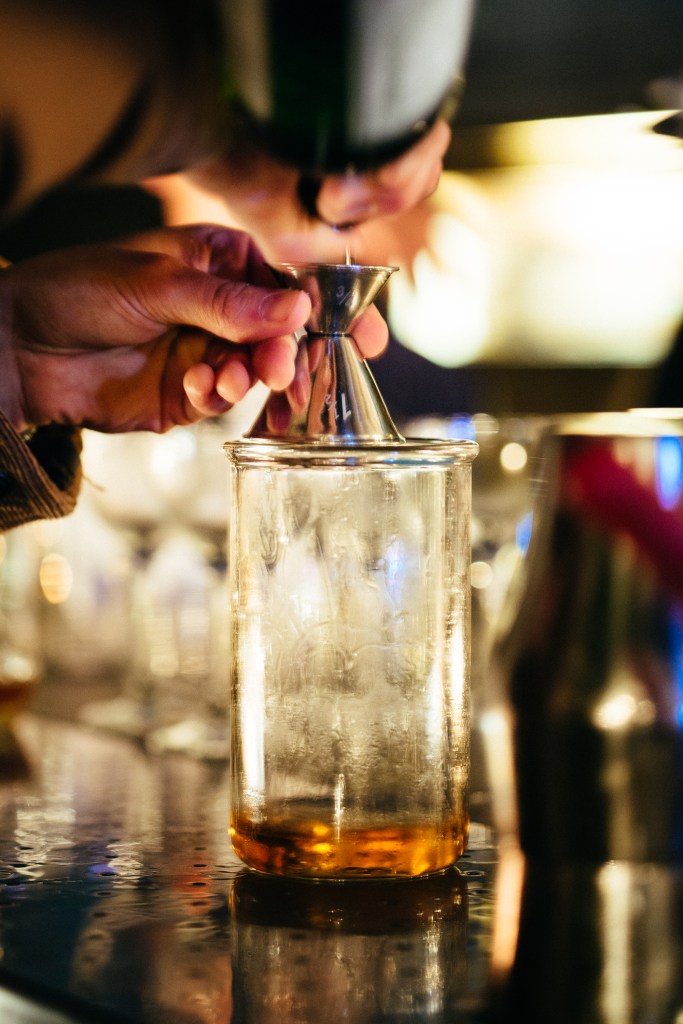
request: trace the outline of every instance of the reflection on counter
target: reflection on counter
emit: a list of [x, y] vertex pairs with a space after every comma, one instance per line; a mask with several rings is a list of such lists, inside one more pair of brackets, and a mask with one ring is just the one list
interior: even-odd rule
[[257, 1021], [261, 1024], [319, 1024], [342, 1021], [455, 1020], [467, 995], [467, 890], [465, 878], [455, 869], [431, 878], [391, 883], [373, 881], [332, 886], [270, 879], [246, 871], [238, 876], [231, 894], [233, 933], [235, 1022]]
[[489, 829], [473, 826], [469, 850], [455, 869], [429, 879], [341, 884], [291, 882], [247, 873], [231, 851], [227, 832], [228, 808], [227, 772], [212, 764], [178, 756], [153, 757], [124, 739], [44, 718], [25, 716], [16, 722], [17, 739], [33, 767], [33, 774], [0, 788], [0, 1000], [4, 989], [32, 994], [35, 999], [62, 1008], [68, 1022], [101, 1021], [107, 1024], [275, 1024], [349, 1020], [357, 1024], [399, 1020], [407, 1024], [473, 1024], [484, 1019], [494, 854]]
[[505, 891], [497, 893], [500, 904], [493, 938], [495, 1007], [492, 1019], [498, 1024], [548, 1024], [680, 1024], [683, 1016], [683, 870], [680, 865], [634, 864], [623, 861], [577, 865], [550, 865], [524, 861], [514, 853], [509, 864], [501, 863], [498, 877], [507, 879]]

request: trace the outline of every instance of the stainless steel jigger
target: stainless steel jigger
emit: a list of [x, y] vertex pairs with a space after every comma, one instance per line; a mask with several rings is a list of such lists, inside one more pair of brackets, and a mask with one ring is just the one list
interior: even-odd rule
[[367, 309], [396, 268], [347, 264], [281, 263], [272, 267], [283, 287], [305, 290], [311, 298], [312, 310], [297, 354], [298, 378], [306, 383], [283, 392], [271, 393], [247, 437], [288, 439], [325, 444], [375, 443], [402, 439], [391, 418], [367, 363], [360, 355], [351, 333], [360, 316]]

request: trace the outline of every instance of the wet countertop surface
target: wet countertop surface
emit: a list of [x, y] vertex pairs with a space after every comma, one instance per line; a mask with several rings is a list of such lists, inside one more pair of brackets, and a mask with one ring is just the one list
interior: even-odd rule
[[226, 767], [197, 762], [180, 755], [155, 757], [128, 741], [36, 713], [16, 721], [13, 738], [0, 751], [0, 1018], [4, 1024], [26, 1024], [99, 1021], [180, 1024], [296, 1022], [471, 1022], [483, 1019], [493, 904], [493, 872], [496, 859], [490, 829], [474, 823], [469, 848], [453, 871], [422, 881], [319, 884], [263, 878], [245, 870], [232, 852], [227, 832], [228, 795]]

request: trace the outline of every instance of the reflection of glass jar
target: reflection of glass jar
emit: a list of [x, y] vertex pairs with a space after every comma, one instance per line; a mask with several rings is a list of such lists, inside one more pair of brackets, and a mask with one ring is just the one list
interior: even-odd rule
[[38, 606], [38, 551], [31, 527], [27, 525], [10, 531], [6, 536], [0, 534], [0, 733], [19, 712], [25, 711], [30, 703], [43, 672], [43, 662], [39, 631]]
[[467, 910], [465, 881], [456, 868], [431, 877], [391, 884], [375, 880], [329, 887], [298, 880], [285, 881], [245, 872], [237, 878], [232, 891], [234, 1020], [243, 1024], [296, 1021], [302, 1024], [318, 1024], [323, 1020], [350, 1022], [443, 1020], [457, 1009], [467, 986]]
[[225, 445], [233, 466], [233, 515], [230, 561], [234, 622], [231, 833], [236, 852], [249, 865], [262, 871], [316, 877], [411, 876], [445, 868], [464, 851], [468, 829], [469, 713], [469, 593], [471, 462], [477, 448], [473, 442], [401, 441], [383, 444], [291, 444], [260, 440]]

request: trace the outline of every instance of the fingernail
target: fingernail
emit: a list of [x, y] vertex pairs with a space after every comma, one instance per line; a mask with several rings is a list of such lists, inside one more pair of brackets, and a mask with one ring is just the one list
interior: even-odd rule
[[259, 306], [259, 312], [262, 318], [277, 323], [289, 321], [294, 313], [296, 305], [300, 302], [302, 292], [283, 291], [270, 293], [263, 298]]

